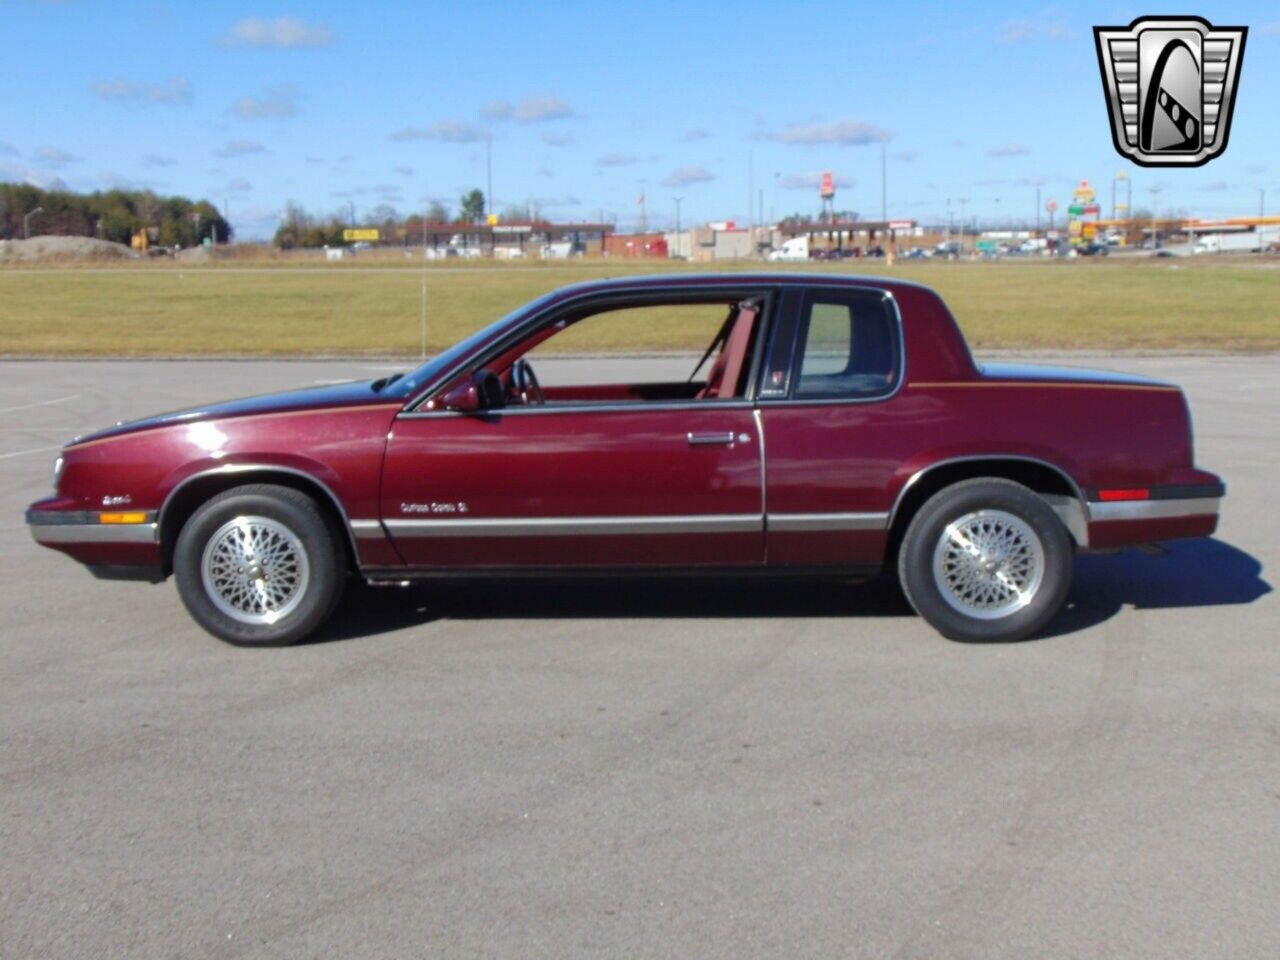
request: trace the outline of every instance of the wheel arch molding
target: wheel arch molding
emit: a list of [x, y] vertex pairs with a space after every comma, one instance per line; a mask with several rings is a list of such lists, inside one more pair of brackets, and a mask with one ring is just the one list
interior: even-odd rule
[[992, 477], [1022, 484], [1041, 496], [1057, 514], [1078, 547], [1088, 547], [1088, 511], [1084, 491], [1068, 470], [1058, 464], [1044, 458], [1022, 454], [991, 453], [949, 457], [930, 462], [916, 469], [898, 489], [888, 520], [887, 560], [893, 559], [912, 517], [930, 497], [952, 484], [981, 477]]
[[329, 483], [309, 471], [297, 467], [265, 462], [227, 464], [195, 471], [175, 483], [166, 496], [157, 517], [163, 568], [166, 575], [172, 570], [173, 551], [180, 531], [199, 506], [214, 496], [233, 488], [250, 484], [269, 483], [293, 489], [311, 496], [343, 532], [345, 564], [350, 571], [358, 570], [359, 554], [354, 530], [344, 505]]

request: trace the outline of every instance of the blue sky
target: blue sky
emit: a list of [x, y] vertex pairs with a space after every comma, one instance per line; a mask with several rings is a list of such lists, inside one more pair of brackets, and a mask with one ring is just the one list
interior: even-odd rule
[[[817, 176], [832, 169], [840, 184], [836, 207], [879, 218], [881, 141], [887, 145], [889, 216], [931, 220], [965, 209], [979, 220], [1033, 217], [1036, 185], [1065, 205], [1074, 182], [1089, 177], [1108, 199], [1111, 176], [1123, 169], [1133, 177], [1135, 206], [1150, 204], [1149, 188], [1160, 187], [1159, 207], [1212, 216], [1255, 213], [1264, 187], [1269, 208], [1280, 212], [1280, 7], [1275, 2], [1203, 4], [1191, 10], [1082, 3], [636, 3], [232, 2], [200, 3], [7, 0], [3, 110], [0, 114], [0, 178], [94, 190], [118, 185], [207, 197], [228, 210], [241, 238], [269, 236], [286, 200], [323, 213], [355, 205], [357, 218], [384, 203], [405, 214], [436, 198], [455, 208], [463, 190], [485, 186], [485, 139], [491, 137], [495, 204], [535, 202], [552, 219], [589, 220], [604, 214], [634, 226], [643, 191], [651, 225], [670, 225], [680, 196], [682, 222], [745, 218], [762, 189], [765, 212], [817, 211]], [[1118, 157], [1111, 145], [1091, 32], [1094, 24], [1126, 24], [1141, 14], [1183, 12], [1250, 29], [1229, 149], [1199, 170], [1146, 170]]]

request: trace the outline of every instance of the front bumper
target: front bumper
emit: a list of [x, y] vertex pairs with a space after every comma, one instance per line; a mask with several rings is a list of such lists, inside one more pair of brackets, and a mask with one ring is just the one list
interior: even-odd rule
[[131, 511], [123, 513], [114, 511], [79, 511], [43, 510], [33, 507], [26, 510], [26, 520], [33, 539], [43, 545], [87, 544], [145, 544], [158, 542], [159, 526], [154, 511]]
[[77, 509], [43, 508], [46, 503], [51, 506], [59, 501], [53, 497], [27, 509], [26, 520], [32, 537], [38, 544], [62, 553], [87, 566], [94, 575], [101, 578], [139, 580], [159, 583], [165, 576], [157, 517], [155, 511], [86, 511]]

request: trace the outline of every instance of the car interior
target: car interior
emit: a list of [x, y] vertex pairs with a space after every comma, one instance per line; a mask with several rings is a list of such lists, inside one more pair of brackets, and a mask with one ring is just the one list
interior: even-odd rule
[[555, 341], [581, 325], [617, 322], [616, 315], [627, 312], [625, 308], [612, 307], [603, 311], [599, 307], [561, 316], [503, 354], [490, 360], [485, 370], [477, 376], [485, 408], [583, 403], [636, 403], [662, 401], [712, 401], [739, 398], [745, 395], [763, 314], [762, 298], [731, 299], [718, 304], [698, 303], [703, 315], [717, 307], [724, 313], [717, 330], [686, 379], [634, 383], [542, 384], [534, 367], [534, 355], [557, 354]]

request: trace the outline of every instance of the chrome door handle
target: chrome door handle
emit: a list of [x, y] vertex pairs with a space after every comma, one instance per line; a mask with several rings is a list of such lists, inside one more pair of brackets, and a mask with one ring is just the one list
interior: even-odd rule
[[691, 432], [687, 434], [687, 439], [690, 446], [715, 445], [730, 445], [734, 443], [738, 436], [732, 431], [721, 433], [696, 434]]

